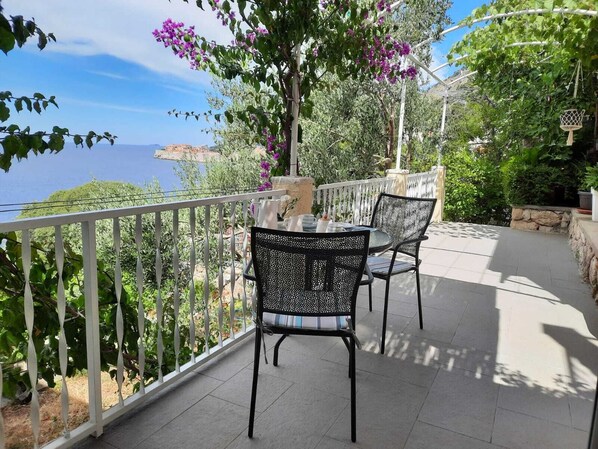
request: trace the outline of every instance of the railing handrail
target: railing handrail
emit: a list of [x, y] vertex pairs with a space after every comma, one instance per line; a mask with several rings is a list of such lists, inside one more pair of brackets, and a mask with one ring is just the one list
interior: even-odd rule
[[155, 204], [103, 210], [32, 218], [6, 222], [0, 222], [0, 232], [22, 231], [23, 230], [79, 223], [94, 220], [111, 219], [119, 217], [176, 210], [225, 203], [233, 201], [242, 201], [260, 198], [267, 196], [278, 197], [285, 194], [287, 190], [272, 190], [270, 191], [245, 193], [243, 194], [204, 198], [192, 200], [188, 200]]
[[364, 180], [345, 181], [336, 183], [324, 184], [318, 186], [316, 190], [324, 190], [332, 188], [336, 188], [349, 186], [380, 183], [387, 182], [393, 182], [389, 178], [383, 177], [378, 178], [372, 178]]

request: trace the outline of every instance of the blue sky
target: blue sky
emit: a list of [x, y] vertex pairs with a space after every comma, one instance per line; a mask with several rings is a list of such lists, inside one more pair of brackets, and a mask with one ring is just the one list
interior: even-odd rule
[[[178, 119], [166, 114], [171, 109], [202, 111], [207, 109], [206, 94], [210, 89], [209, 77], [205, 74], [192, 71], [166, 48], [155, 42], [151, 34], [168, 17], [196, 25], [198, 30], [211, 39], [226, 43], [230, 38], [216, 21], [211, 11], [201, 12], [191, 0], [188, 4], [178, 0], [78, 0], [74, 2], [70, 0], [4, 0], [5, 13], [35, 17], [40, 28], [56, 35], [58, 43], [50, 43], [44, 51], [39, 52], [33, 43], [13, 51], [8, 56], [0, 55], [1, 90], [9, 90], [16, 95], [25, 95], [37, 92], [56, 96], [60, 109], [52, 108], [40, 116], [23, 112], [10, 122], [29, 125], [34, 130], [48, 129], [55, 125], [66, 127], [73, 132], [85, 133], [90, 130], [98, 132], [108, 131], [118, 136], [117, 142], [123, 144], [167, 144], [171, 143], [212, 144], [211, 137], [201, 130], [205, 127], [193, 120]], [[463, 18], [474, 8], [482, 4], [484, 0], [456, 0], [450, 14], [455, 22]], [[440, 63], [449, 46], [463, 33], [453, 33], [435, 47], [435, 64]]]

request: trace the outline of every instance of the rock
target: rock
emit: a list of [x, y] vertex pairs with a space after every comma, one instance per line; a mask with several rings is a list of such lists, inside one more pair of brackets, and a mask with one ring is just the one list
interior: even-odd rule
[[521, 208], [513, 208], [512, 211], [512, 220], [518, 221], [523, 219], [523, 209]]
[[523, 221], [513, 221], [512, 219], [510, 226], [511, 228], [521, 230], [536, 231], [538, 230], [538, 226], [535, 222]]
[[555, 226], [560, 225], [561, 221], [561, 215], [555, 212], [546, 210], [540, 211], [535, 210], [531, 212], [531, 220], [543, 226], [547, 226], [551, 227]]
[[522, 219], [526, 221], [529, 221], [531, 216], [531, 211], [528, 209], [524, 209], [522, 215]]
[[212, 151], [206, 146], [200, 146], [196, 147], [186, 144], [171, 144], [160, 150], [155, 150], [154, 157], [159, 159], [174, 160], [190, 160], [200, 162], [205, 162], [206, 159], [220, 157], [219, 153]]

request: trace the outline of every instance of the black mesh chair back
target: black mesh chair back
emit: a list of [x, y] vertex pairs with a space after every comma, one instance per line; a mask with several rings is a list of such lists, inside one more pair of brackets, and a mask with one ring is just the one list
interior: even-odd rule
[[265, 312], [277, 313], [289, 315], [314, 316], [350, 315], [353, 310], [359, 284], [365, 266], [369, 236], [369, 232], [333, 233], [329, 234], [297, 233], [259, 228], [253, 228], [251, 244], [258, 296], [257, 309], [258, 318]]
[[351, 379], [351, 440], [356, 442], [356, 395], [355, 372], [355, 349], [358, 342], [354, 329], [356, 296], [366, 263], [370, 233], [366, 231], [332, 233], [302, 233], [281, 231], [254, 227], [251, 233], [252, 260], [257, 292], [255, 350], [248, 436], [253, 438], [253, 433], [261, 344], [264, 334], [282, 334], [274, 348], [274, 366], [278, 366], [278, 349], [283, 340], [291, 334], [341, 337], [349, 351], [349, 375]]
[[[382, 230], [391, 235], [393, 239], [393, 248], [403, 242], [420, 239], [425, 233], [433, 215], [436, 199], [406, 197], [382, 193], [379, 197], [375, 207], [372, 219], [371, 226]], [[416, 257], [416, 250], [417, 242], [400, 245], [398, 249], [399, 252]]]

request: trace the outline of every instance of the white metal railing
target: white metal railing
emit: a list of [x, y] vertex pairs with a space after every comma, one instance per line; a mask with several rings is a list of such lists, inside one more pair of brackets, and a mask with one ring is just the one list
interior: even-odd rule
[[351, 181], [320, 185], [314, 192], [314, 206], [321, 211], [329, 214], [333, 220], [350, 222], [358, 224], [365, 224], [370, 222], [374, 207], [379, 194], [384, 192], [389, 193], [394, 193], [395, 183], [395, 178], [375, 178], [373, 179]]
[[[397, 193], [397, 178], [387, 177], [327, 184], [319, 186], [314, 192], [314, 206], [322, 213], [327, 213], [336, 221], [344, 221], [365, 224], [370, 222], [376, 201], [380, 193]], [[405, 196], [425, 198], [436, 198], [438, 172], [434, 169], [428, 172], [407, 174]]]
[[438, 172], [434, 168], [428, 172], [409, 174], [407, 176], [407, 183], [406, 196], [410, 197], [429, 198], [436, 198]]
[[[49, 248], [53, 265], [47, 268], [55, 272], [55, 297], [51, 298], [59, 326], [58, 335], [42, 335], [44, 346], [52, 339], [58, 339], [57, 377], [62, 379], [62, 436], [47, 443], [47, 449], [68, 447], [90, 435], [100, 435], [105, 425], [155, 394], [191, 370], [247, 336], [254, 328], [251, 318], [251, 295], [241, 275], [245, 266], [248, 250], [248, 228], [254, 222], [250, 210], [252, 202], [268, 198], [280, 198], [286, 191], [272, 191], [39, 218], [0, 223], [0, 233], [11, 236], [21, 248], [21, 260], [14, 265], [22, 268], [23, 290], [16, 295], [23, 299], [28, 349], [25, 363], [33, 387], [30, 418], [35, 448], [39, 443], [41, 429], [39, 396], [37, 392], [39, 347], [35, 346], [34, 337], [38, 337], [39, 300], [31, 271], [40, 269], [37, 258], [44, 249], [35, 247], [34, 238], [42, 228], [49, 229], [54, 238], [54, 248]], [[89, 420], [72, 430], [68, 427], [69, 410], [68, 367], [74, 355], [68, 352], [76, 345], [65, 337], [65, 321], [83, 319], [88, 382]], [[117, 402], [106, 410], [102, 409], [101, 366], [107, 364], [116, 371]], [[80, 290], [73, 279], [64, 274], [73, 262], [71, 248], [78, 245], [81, 251], [83, 268]], [[127, 397], [123, 392], [126, 372], [139, 382], [138, 390]], [[85, 298], [74, 318], [65, 316], [78, 306], [72, 302], [80, 292]], [[4, 447], [6, 422], [0, 416], [0, 447]], [[6, 248], [7, 240], [0, 238], [0, 248]], [[114, 318], [112, 323], [100, 322], [108, 316]], [[3, 367], [0, 362], [0, 388], [2, 383]], [[106, 288], [106, 279], [114, 282]], [[101, 258], [97, 248], [104, 248]], [[108, 324], [115, 332], [108, 334]]]

